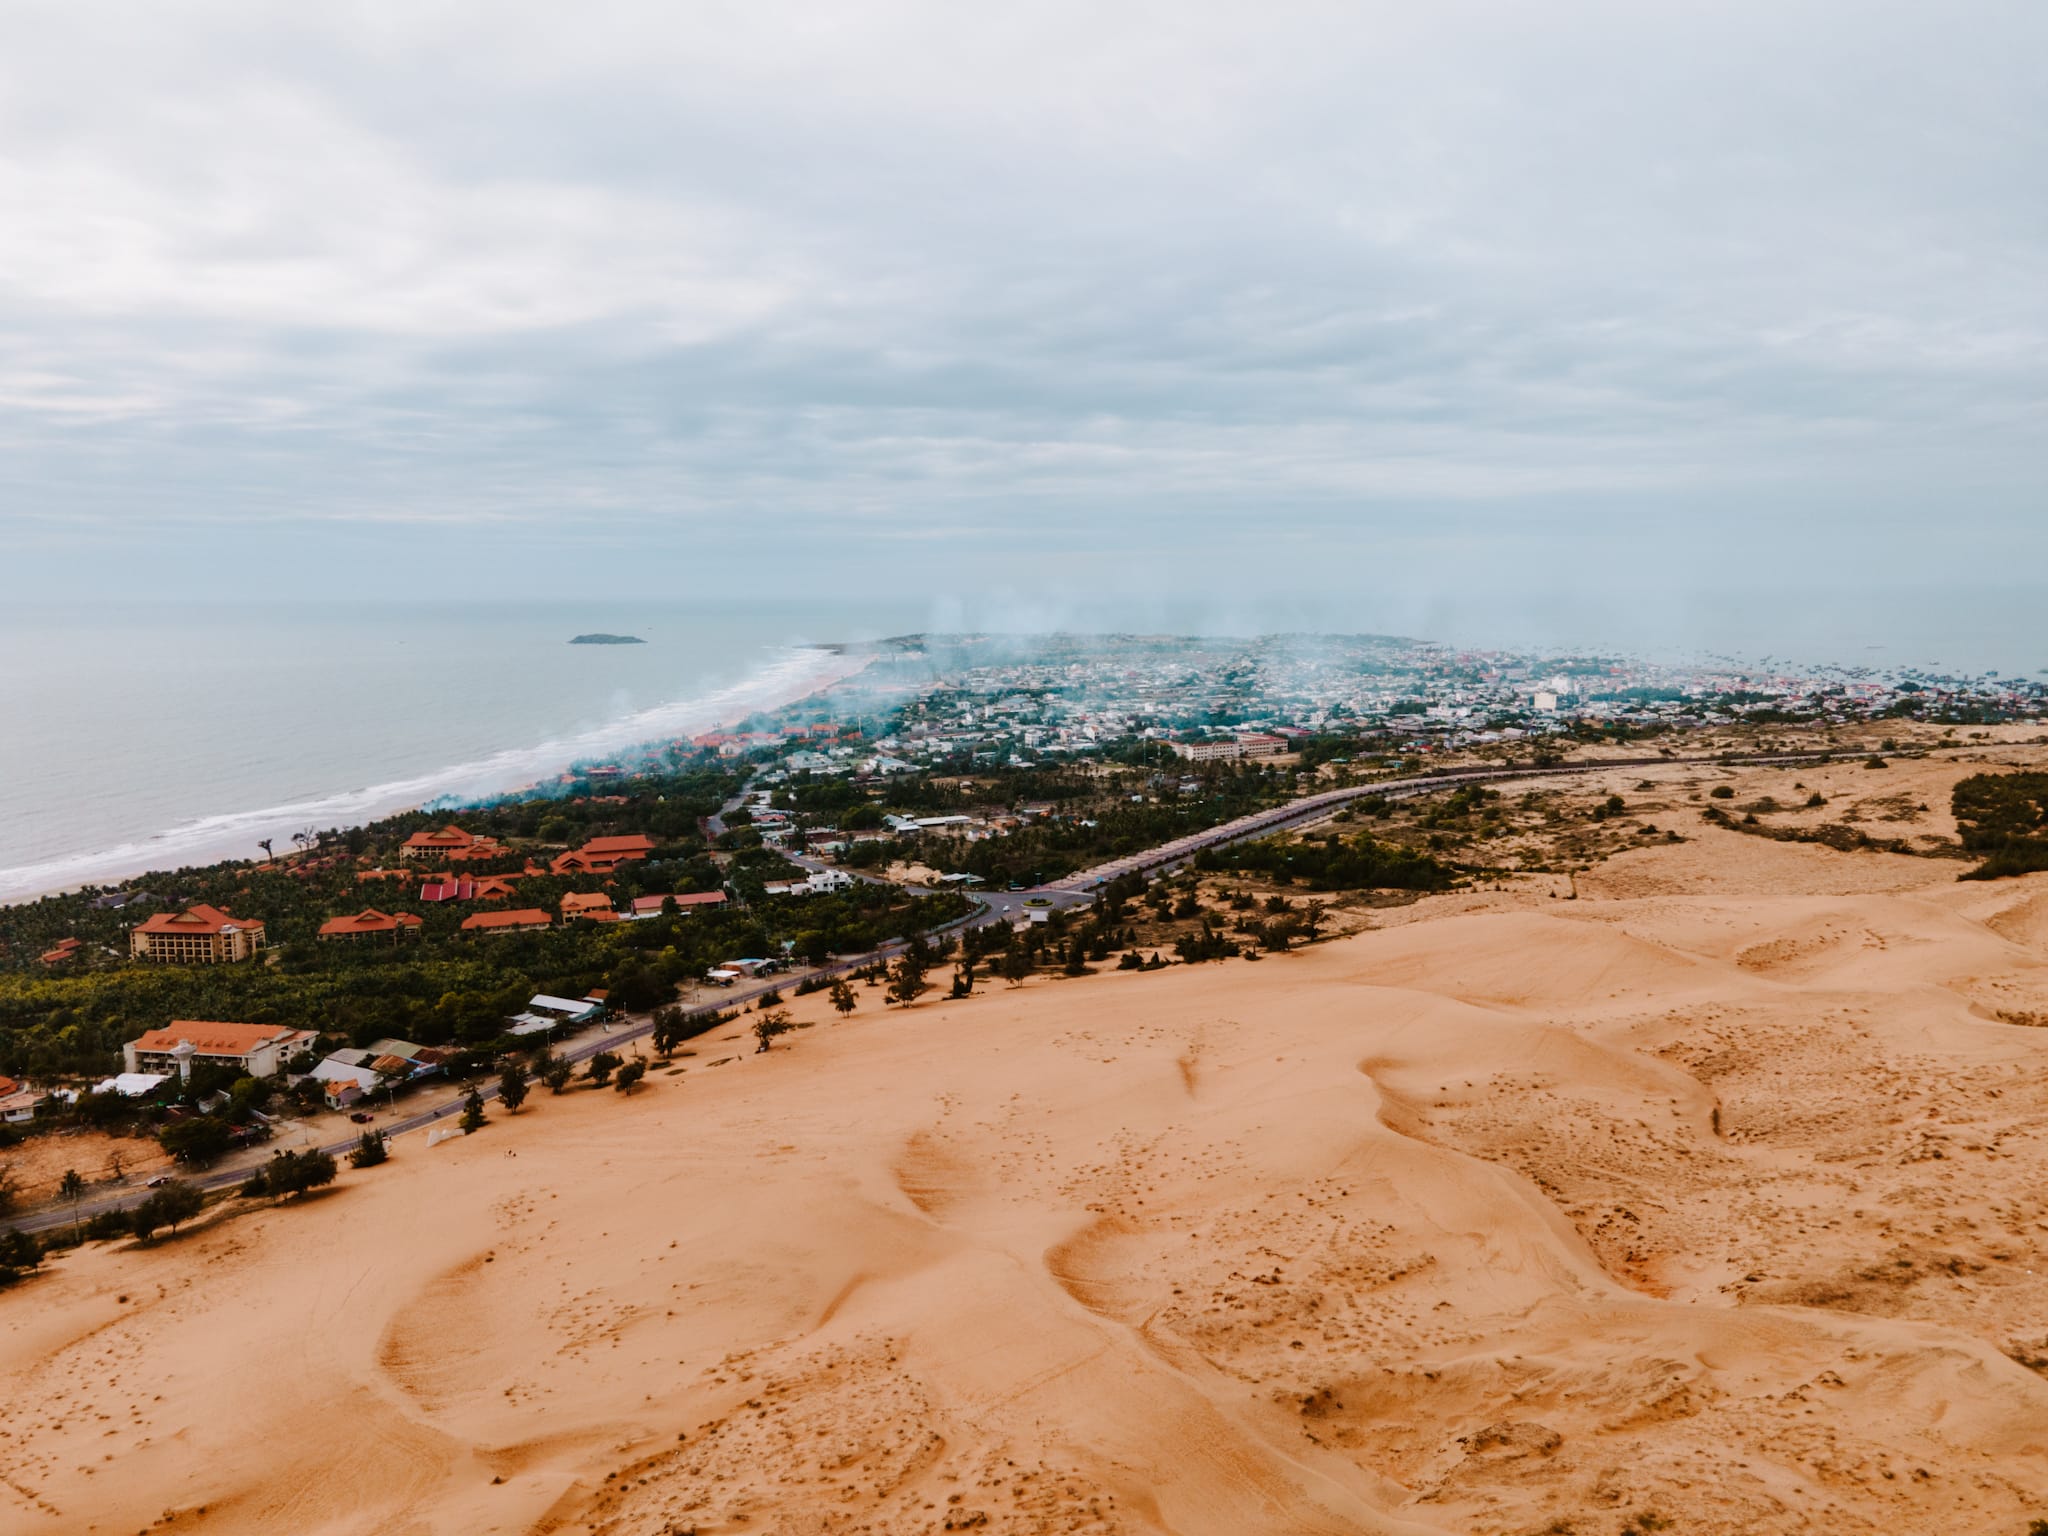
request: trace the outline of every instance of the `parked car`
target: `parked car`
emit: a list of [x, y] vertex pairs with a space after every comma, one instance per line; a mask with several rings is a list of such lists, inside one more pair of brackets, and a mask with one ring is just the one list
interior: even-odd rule
[[372, 1114], [362, 1111], [352, 1112], [349, 1117], [352, 1122], [362, 1124], [370, 1123], [373, 1119]]
[[170, 1175], [159, 1175], [147, 1181], [146, 1188], [157, 1188], [167, 1185], [171, 1180]]

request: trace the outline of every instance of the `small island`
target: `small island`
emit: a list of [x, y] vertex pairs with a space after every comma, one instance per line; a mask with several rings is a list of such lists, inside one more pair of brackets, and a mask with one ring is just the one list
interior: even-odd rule
[[569, 643], [576, 645], [619, 645], [642, 644], [647, 643], [637, 636], [602, 633], [592, 633], [574, 636]]

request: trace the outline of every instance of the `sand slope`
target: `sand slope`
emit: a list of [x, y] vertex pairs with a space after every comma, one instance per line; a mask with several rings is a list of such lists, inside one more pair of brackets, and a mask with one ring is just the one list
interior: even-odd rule
[[[431, 1152], [418, 1142], [306, 1208], [248, 1215], [154, 1251], [84, 1251], [0, 1304], [0, 1528], [27, 1533], [169, 1529], [227, 1533], [664, 1532], [1611, 1532], [1646, 1510], [1689, 1532], [2019, 1532], [2048, 1509], [2048, 1031], [1997, 1022], [1986, 998], [2048, 1002], [2048, 880], [1958, 889], [1934, 866], [1924, 889], [1783, 895], [1640, 895], [1418, 919], [1279, 960], [1010, 988], [884, 1017], [872, 991], [854, 1022], [805, 1030], [767, 1057], [719, 1042], [635, 1099], [579, 1092]], [[1850, 857], [1773, 843], [1771, 860]]]

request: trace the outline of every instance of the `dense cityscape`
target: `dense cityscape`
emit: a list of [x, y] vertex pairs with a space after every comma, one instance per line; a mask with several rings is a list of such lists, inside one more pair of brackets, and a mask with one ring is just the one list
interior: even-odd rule
[[[868, 743], [797, 751], [781, 764], [789, 772], [900, 772], [948, 760], [1015, 767], [1149, 743], [1203, 757], [1263, 756], [1293, 750], [1310, 738], [1371, 742], [1376, 751], [1419, 752], [1491, 747], [1534, 739], [1750, 725], [1828, 726], [1890, 717], [1978, 726], [2037, 716], [2048, 706], [2048, 681], [1989, 672], [1972, 678], [1868, 667], [1651, 663], [1618, 657], [1474, 651], [1387, 637], [1272, 636], [1243, 641], [1167, 636], [931, 637], [894, 641], [869, 669], [832, 691], [830, 709], [869, 728]], [[757, 721], [715, 743], [733, 753], [791, 740], [774, 722]], [[791, 712], [815, 723], [818, 700]]]

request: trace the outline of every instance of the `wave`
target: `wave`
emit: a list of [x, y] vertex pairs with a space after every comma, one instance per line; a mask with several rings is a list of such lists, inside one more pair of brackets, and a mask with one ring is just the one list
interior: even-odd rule
[[523, 789], [576, 763], [612, 755], [647, 743], [704, 730], [724, 721], [793, 703], [862, 669], [863, 659], [817, 648], [786, 650], [748, 677], [721, 689], [632, 712], [597, 727], [406, 778], [263, 808], [197, 818], [139, 840], [0, 870], [0, 901], [14, 901], [88, 884], [114, 883], [141, 874], [242, 856], [264, 837], [286, 844], [294, 831], [357, 825], [415, 807], [480, 799]]

